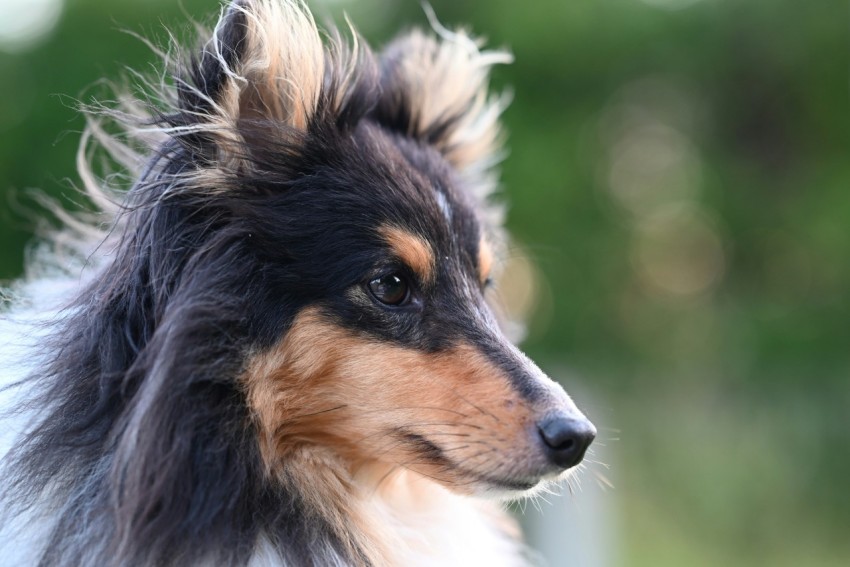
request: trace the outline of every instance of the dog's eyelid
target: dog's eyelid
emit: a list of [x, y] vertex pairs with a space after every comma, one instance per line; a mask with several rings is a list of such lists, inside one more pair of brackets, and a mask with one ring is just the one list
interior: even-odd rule
[[405, 263], [401, 258], [391, 257], [383, 261], [376, 264], [367, 274], [365, 281], [368, 281], [377, 277], [390, 274], [394, 272], [404, 275], [408, 281], [418, 287], [422, 285], [418, 273]]

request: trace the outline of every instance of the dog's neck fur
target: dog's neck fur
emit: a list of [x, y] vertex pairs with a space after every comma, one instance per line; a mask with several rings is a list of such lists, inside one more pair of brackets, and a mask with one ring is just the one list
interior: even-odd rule
[[[325, 552], [316, 554], [334, 558], [338, 563], [361, 562], [375, 567], [485, 564], [492, 565], [525, 565], [519, 527], [496, 503], [455, 494], [432, 480], [407, 469], [376, 463], [363, 464], [353, 468], [345, 465], [331, 454], [315, 449], [303, 449], [293, 453], [279, 479], [293, 488], [297, 486], [304, 503], [328, 525], [348, 559], [342, 559], [329, 543]], [[257, 560], [251, 564], [257, 567], [268, 564]]]

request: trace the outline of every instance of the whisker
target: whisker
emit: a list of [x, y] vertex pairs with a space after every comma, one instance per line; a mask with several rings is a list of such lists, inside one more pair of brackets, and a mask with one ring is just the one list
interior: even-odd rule
[[464, 445], [456, 447], [452, 447], [444, 449], [442, 449], [443, 452], [447, 452], [456, 450], [460, 450], [465, 449], [470, 447], [469, 443], [468, 445]]
[[524, 515], [526, 514], [527, 503], [528, 499], [524, 499], [519, 501], [519, 505], [521, 513]]
[[436, 433], [431, 433], [428, 435], [432, 437], [437, 436], [444, 436], [465, 437], [470, 437], [471, 435], [467, 433], [440, 432], [434, 432]]
[[343, 404], [330, 408], [298, 416], [297, 419], [301, 419], [327, 413], [348, 407], [348, 404]]
[[599, 465], [604, 467], [609, 470], [611, 469], [610, 465], [600, 461], [585, 458], [585, 461], [589, 463]]
[[[464, 443], [466, 444], [459, 446], [455, 446], [449, 445], [445, 447], [440, 447], [444, 452], [448, 452], [468, 448], [474, 445], [483, 445], [486, 449], [486, 453], [497, 451], [497, 449], [491, 446], [487, 441], [481, 440], [465, 440]], [[468, 460], [476, 457], [482, 452], [480, 451], [476, 453], [465, 458]]]
[[486, 415], [494, 419], [498, 423], [503, 423], [498, 418], [498, 417], [491, 413], [486, 411], [463, 396], [454, 390], [452, 393], [458, 398], [467, 403], [474, 408], [480, 412], [481, 414]]
[[598, 471], [591, 471], [597, 481], [597, 483], [603, 491], [607, 488], [614, 489], [615, 487], [613, 484], [605, 475]]
[[479, 426], [475, 426], [474, 424], [457, 423], [451, 422], [417, 422], [409, 424], [405, 427], [413, 429], [420, 427], [431, 426], [439, 426], [458, 427], [467, 426], [472, 427], [475, 429], [483, 429]]
[[391, 408], [369, 409], [360, 411], [365, 414], [378, 412], [383, 413], [388, 413], [412, 410], [416, 410], [439, 411], [456, 415], [466, 418], [470, 417], [469, 415], [459, 411], [447, 408], [436, 406], [397, 406]]

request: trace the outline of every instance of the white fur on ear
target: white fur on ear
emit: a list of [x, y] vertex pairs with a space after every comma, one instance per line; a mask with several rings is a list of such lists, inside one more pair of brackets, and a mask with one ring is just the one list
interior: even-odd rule
[[[250, 0], [233, 4], [231, 10], [241, 13], [245, 27], [244, 46], [234, 67], [223, 65], [230, 82], [226, 103], [226, 111], [231, 120], [258, 117], [272, 119], [299, 130], [305, 130], [317, 107], [325, 72], [325, 56], [321, 37], [312, 16], [302, 2], [295, 0]], [[219, 34], [215, 33], [213, 41], [217, 42]], [[220, 57], [220, 62], [225, 63], [224, 58]]]
[[300, 0], [239, 0], [231, 3], [225, 8], [201, 54], [177, 80], [177, 89], [183, 99], [191, 99], [194, 103], [183, 109], [194, 113], [199, 122], [233, 128], [238, 120], [262, 117], [302, 130], [306, 128], [317, 106], [325, 70], [324, 49], [319, 32], [311, 14]]
[[183, 112], [194, 118], [185, 131], [179, 125], [167, 132], [173, 136], [196, 133], [214, 142], [214, 166], [198, 170], [185, 182], [197, 186], [218, 187], [227, 176], [225, 172], [250, 169], [251, 161], [245, 159], [245, 124], [272, 126], [282, 136], [287, 137], [293, 133], [306, 131], [316, 111], [325, 75], [325, 52], [321, 37], [312, 15], [301, 0], [237, 0], [228, 5], [214, 28], [212, 35], [187, 79], [178, 78], [178, 92], [200, 102], [196, 108], [184, 108]]
[[414, 30], [389, 44], [382, 55], [384, 75], [382, 84], [390, 90], [391, 104], [403, 104], [410, 115], [407, 127], [407, 134], [426, 140], [437, 148], [460, 172], [481, 173], [500, 160], [501, 134], [499, 117], [509, 101], [509, 96], [493, 96], [488, 94], [489, 73], [492, 66], [511, 62], [513, 58], [509, 52], [481, 50], [483, 42], [464, 30], [450, 31], [438, 22], [430, 7], [425, 5], [426, 12], [437, 35], [426, 34], [420, 30]]
[[[263, 129], [284, 140], [308, 131], [315, 120], [325, 123], [343, 122], [355, 93], [369, 93], [378, 100], [376, 60], [352, 27], [350, 46], [334, 28], [326, 36], [319, 31], [312, 15], [302, 0], [237, 0], [228, 5], [219, 20], [210, 39], [185, 73], [178, 73], [177, 90], [180, 97], [193, 103], [181, 105], [181, 112], [192, 119], [190, 124], [165, 130], [172, 136], [199, 134], [213, 141], [217, 152], [215, 161], [219, 167], [232, 170], [252, 166], [242, 158], [251, 129]], [[198, 173], [196, 182], [215, 184], [218, 173], [212, 169]], [[374, 83], [375, 89], [358, 91], [361, 76], [369, 78], [364, 84]], [[373, 101], [358, 101], [361, 107]]]
[[[139, 177], [144, 156], [163, 150], [170, 139], [201, 157], [197, 168], [170, 175], [184, 187], [197, 187], [209, 192], [226, 191], [234, 172], [253, 170], [251, 137], [259, 134], [265, 146], [297, 147], [301, 136], [314, 125], [350, 126], [365, 117], [428, 144], [440, 151], [463, 179], [463, 186], [485, 203], [497, 185], [493, 167], [502, 157], [502, 137], [499, 118], [510, 97], [487, 93], [491, 67], [513, 60], [508, 52], [482, 49], [482, 42], [463, 30], [451, 31], [440, 25], [426, 6], [434, 32], [413, 31], [393, 41], [376, 58], [352, 28], [349, 43], [334, 29], [323, 35], [302, 0], [237, 0], [227, 3], [209, 39], [193, 57], [185, 57], [174, 40], [172, 49], [160, 54], [174, 73], [172, 82], [164, 75], [153, 85], [139, 75], [140, 97], [119, 92], [116, 106], [96, 105], [90, 117], [90, 135], [121, 166]], [[83, 153], [80, 169], [89, 191], [95, 199], [99, 183], [88, 166], [90, 153]], [[120, 139], [101, 127], [101, 117], [124, 131]], [[500, 224], [501, 212], [497, 206], [485, 209], [493, 225]]]

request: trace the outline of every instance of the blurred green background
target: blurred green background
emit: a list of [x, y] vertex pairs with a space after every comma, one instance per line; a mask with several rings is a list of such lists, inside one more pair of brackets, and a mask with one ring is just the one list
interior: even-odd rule
[[[773, 0], [431, 0], [436, 13], [445, 24], [468, 24], [494, 46], [509, 46], [517, 62], [495, 71], [494, 84], [512, 89], [515, 99], [505, 116], [511, 152], [503, 166], [504, 195], [511, 204], [508, 225], [538, 276], [527, 306], [533, 313], [525, 349], [564, 381], [600, 428], [600, 457], [610, 468], [591, 462], [581, 484], [607, 512], [592, 529], [607, 532], [603, 540], [616, 547], [603, 561], [628, 566], [705, 565], [850, 565], [850, 260], [850, 124], [848, 14], [846, 2]], [[188, 14], [203, 22], [219, 8], [211, 0], [0, 0], [0, 280], [18, 277], [37, 216], [28, 188], [37, 187], [74, 208], [74, 156], [83, 122], [72, 106], [100, 77], [117, 77], [126, 66], [149, 73], [157, 58], [126, 29], [162, 41], [166, 26], [186, 38]], [[313, 2], [318, 20], [347, 12], [365, 37], [377, 47], [403, 26], [427, 24], [419, 3], [411, 0]], [[603, 492], [597, 474], [603, 474], [615, 486]]]

